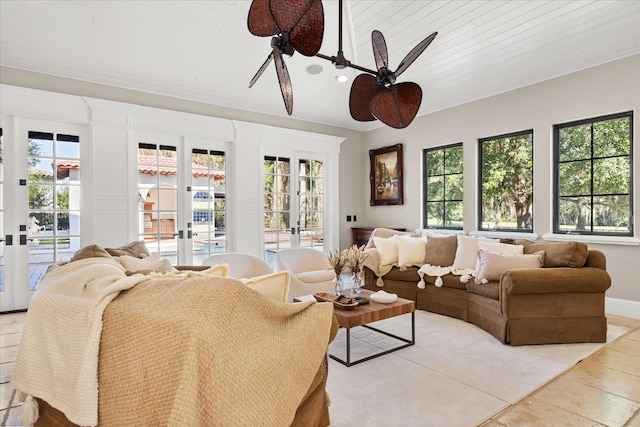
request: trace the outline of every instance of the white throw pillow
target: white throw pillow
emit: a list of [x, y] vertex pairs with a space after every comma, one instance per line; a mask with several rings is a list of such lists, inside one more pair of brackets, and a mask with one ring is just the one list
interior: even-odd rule
[[408, 236], [396, 235], [396, 244], [398, 252], [398, 264], [400, 267], [419, 266], [423, 266], [426, 253], [426, 239]]
[[499, 243], [500, 240], [484, 238], [475, 238], [470, 236], [458, 234], [457, 237], [457, 246], [456, 253], [452, 267], [462, 269], [475, 269], [478, 256], [478, 241], [483, 240], [489, 242]]
[[397, 248], [395, 236], [388, 238], [372, 237], [379, 256], [379, 266], [398, 264], [398, 248]]
[[479, 268], [475, 279], [476, 283], [485, 283], [489, 281], [498, 281], [501, 275], [505, 270], [512, 269], [535, 268], [539, 268], [543, 267], [545, 254], [543, 250], [534, 254], [520, 255], [508, 255], [493, 253], [481, 250], [478, 263]]
[[508, 244], [490, 241], [483, 239], [478, 239], [478, 249], [486, 251], [491, 253], [495, 253], [507, 255], [523, 255], [524, 246], [520, 245]]

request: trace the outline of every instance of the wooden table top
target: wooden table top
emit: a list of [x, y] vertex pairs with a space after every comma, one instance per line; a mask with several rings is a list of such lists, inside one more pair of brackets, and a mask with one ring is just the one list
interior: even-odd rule
[[380, 320], [404, 314], [415, 312], [415, 302], [407, 299], [399, 298], [395, 302], [387, 304], [377, 303], [370, 299], [370, 295], [375, 292], [363, 289], [361, 295], [369, 299], [369, 304], [361, 305], [351, 309], [345, 309], [334, 306], [334, 313], [341, 327], [350, 328], [359, 326]]

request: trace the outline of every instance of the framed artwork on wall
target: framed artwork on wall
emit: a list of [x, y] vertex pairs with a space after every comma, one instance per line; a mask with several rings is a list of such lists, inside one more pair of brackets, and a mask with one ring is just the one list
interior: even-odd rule
[[403, 161], [402, 144], [396, 144], [396, 145], [370, 150], [370, 176], [371, 194], [370, 205], [399, 205], [403, 204]]

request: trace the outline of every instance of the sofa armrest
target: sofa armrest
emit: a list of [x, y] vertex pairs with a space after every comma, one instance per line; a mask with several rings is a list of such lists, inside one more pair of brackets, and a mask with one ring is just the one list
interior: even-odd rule
[[587, 256], [584, 267], [596, 267], [601, 269], [606, 270], [606, 259], [605, 255], [601, 251], [595, 250], [588, 250]]
[[611, 285], [611, 279], [608, 273], [601, 268], [591, 267], [574, 268], [566, 267], [559, 267], [555, 268], [521, 269], [506, 270], [502, 273], [500, 283], [500, 299], [509, 295], [540, 294], [567, 293], [596, 293], [606, 291]]

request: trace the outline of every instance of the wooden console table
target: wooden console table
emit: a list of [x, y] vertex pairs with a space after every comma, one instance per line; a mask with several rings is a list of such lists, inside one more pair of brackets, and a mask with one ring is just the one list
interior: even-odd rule
[[[359, 247], [366, 245], [370, 238], [371, 232], [377, 227], [351, 227], [352, 233], [352, 242]], [[406, 228], [392, 228], [395, 230], [403, 232], [406, 231]]]

